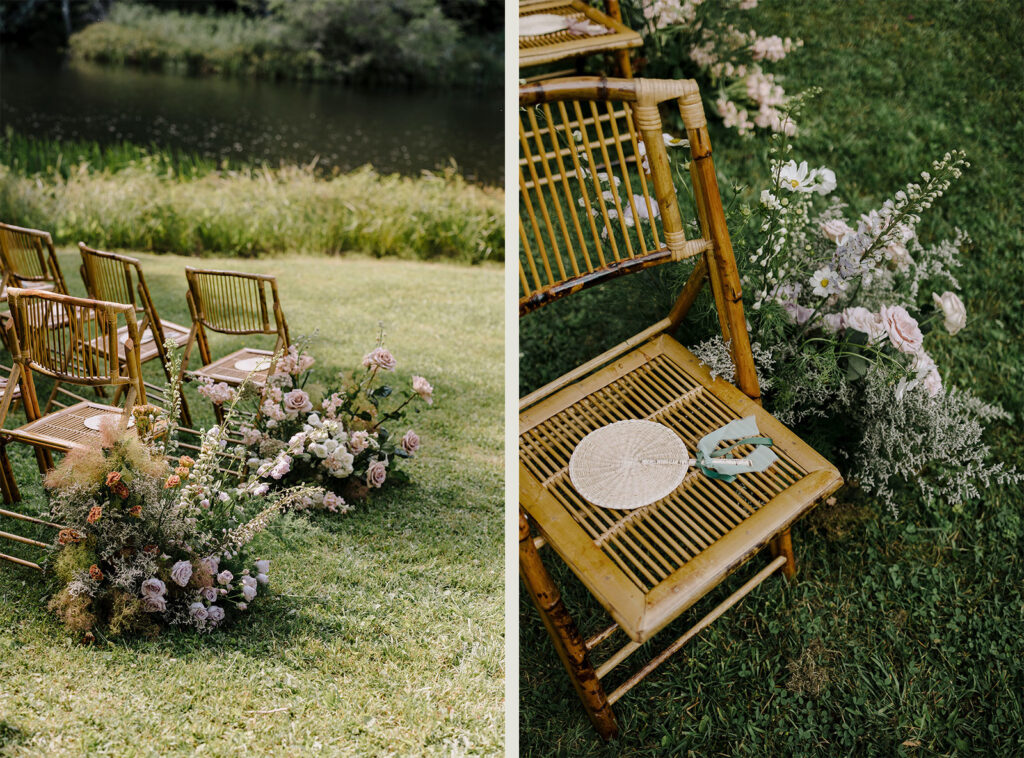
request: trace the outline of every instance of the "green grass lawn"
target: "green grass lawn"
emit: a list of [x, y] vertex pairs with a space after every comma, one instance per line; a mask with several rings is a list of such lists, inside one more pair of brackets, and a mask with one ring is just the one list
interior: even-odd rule
[[[343, 755], [498, 754], [503, 746], [503, 640], [502, 455], [503, 327], [501, 269], [387, 260], [294, 256], [252, 261], [204, 259], [201, 265], [276, 274], [292, 336], [318, 332], [310, 347], [322, 378], [355, 366], [375, 342], [379, 322], [384, 323], [402, 380], [421, 373], [436, 386], [434, 408], [410, 420], [425, 442], [418, 459], [406, 468], [413, 481], [384, 491], [346, 517], [323, 515], [286, 517], [280, 537], [265, 535], [260, 544], [272, 559], [271, 594], [237, 625], [206, 637], [171, 630], [158, 639], [83, 647], [65, 633], [45, 608], [46, 585], [34, 571], [0, 564], [0, 755]], [[142, 255], [144, 268], [162, 317], [188, 324], [183, 267], [195, 259]], [[37, 470], [27, 448], [14, 448], [16, 472], [28, 510], [45, 508]], [[72, 291], [81, 294], [78, 251], [65, 251], [60, 258]], [[193, 413], [212, 423], [209, 406], [193, 394]], [[217, 338], [214, 353], [224, 353], [238, 341]], [[145, 373], [162, 379], [158, 365], [150, 363]]]
[[[796, 583], [770, 580], [615, 705], [623, 736], [604, 747], [588, 725], [527, 595], [521, 593], [521, 746], [523, 755], [692, 756], [965, 756], [1024, 755], [1024, 497], [1017, 487], [993, 491], [961, 513], [935, 513], [906, 497], [897, 520], [884, 507], [858, 494], [845, 493], [834, 507], [822, 507], [793, 530], [800, 572]], [[1024, 379], [1024, 333], [1019, 322], [1024, 299], [1022, 208], [1024, 123], [1021, 118], [1024, 21], [1018, 2], [901, 2], [841, 3], [824, 0], [763, 0], [749, 18], [759, 33], [803, 38], [806, 46], [773, 68], [786, 76], [787, 92], [818, 85], [824, 90], [802, 122], [805, 135], [794, 141], [797, 159], [834, 168], [843, 194], [859, 212], [875, 207], [946, 151], [958, 147], [966, 150], [973, 167], [924, 218], [922, 235], [951, 236], [954, 225], [965, 229], [974, 240], [959, 275], [969, 318], [969, 329], [955, 340], [944, 340], [934, 356], [948, 384], [968, 387], [1013, 413], [1015, 422], [994, 426], [990, 438], [999, 458], [1024, 469], [1019, 425], [1024, 413], [1019, 387]], [[610, 297], [597, 296], [565, 309], [559, 316], [571, 338], [564, 343], [524, 323], [524, 388], [536, 385], [603, 347], [591, 335], [617, 340], [654, 321], [651, 313], [608, 311]], [[761, 147], [718, 129], [712, 134], [718, 169], [729, 182], [759, 187]], [[586, 634], [606, 623], [600, 609], [558, 560], [545, 556]], [[696, 607], [704, 613], [744, 580], [737, 576]], [[663, 646], [699, 617], [685, 615], [654, 643]], [[600, 331], [588, 325], [601, 307], [605, 315]]]

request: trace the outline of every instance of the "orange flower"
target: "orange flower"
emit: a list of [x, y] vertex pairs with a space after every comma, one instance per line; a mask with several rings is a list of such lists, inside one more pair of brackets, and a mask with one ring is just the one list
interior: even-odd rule
[[140, 518], [142, 513], [142, 505], [136, 505], [129, 510], [129, 514], [134, 517]]
[[58, 534], [58, 543], [61, 545], [75, 544], [84, 540], [84, 535], [73, 529], [61, 529]]
[[94, 581], [99, 582], [103, 580], [104, 576], [102, 572], [97, 565], [93, 564], [89, 569], [90, 576]]
[[123, 482], [118, 482], [112, 486], [112, 490], [114, 494], [123, 499], [127, 499], [130, 494], [127, 485]]
[[171, 474], [167, 479], [165, 483], [165, 489], [172, 488], [180, 484], [180, 477], [176, 474]]
[[179, 458], [179, 465], [186, 467], [191, 467], [195, 462], [189, 455], [184, 455]]
[[143, 550], [146, 553], [152, 555], [157, 555], [160, 551], [159, 546], [154, 544], [149, 544], [144, 547]]
[[175, 474], [182, 479], [188, 478], [190, 471], [188, 467], [184, 466], [180, 466], [175, 469]]
[[122, 476], [121, 476], [120, 472], [112, 471], [107, 474], [106, 480], [106, 484], [108, 487], [112, 487], [116, 484], [121, 481]]
[[100, 520], [103, 511], [101, 506], [93, 506], [90, 511], [87, 517], [87, 522], [92, 524]]

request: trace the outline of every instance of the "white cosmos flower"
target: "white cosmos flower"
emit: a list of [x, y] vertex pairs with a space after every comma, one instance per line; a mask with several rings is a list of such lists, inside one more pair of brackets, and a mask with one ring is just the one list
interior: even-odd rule
[[814, 181], [816, 172], [810, 172], [806, 161], [802, 161], [798, 166], [793, 159], [781, 167], [779, 176], [780, 186], [784, 187], [791, 192], [801, 192], [808, 193], [814, 190]]
[[820, 167], [813, 174], [819, 183], [813, 188], [817, 193], [822, 195], [826, 195], [836, 188], [837, 184], [835, 175], [833, 171], [825, 167]]
[[766, 189], [761, 192], [760, 198], [760, 202], [769, 209], [776, 209], [781, 207], [777, 197], [768, 190]]
[[664, 144], [668, 147], [688, 147], [689, 143], [686, 138], [676, 137], [667, 133], [662, 133]]
[[813, 288], [813, 295], [820, 297], [830, 295], [845, 289], [846, 285], [827, 265], [816, 270], [809, 281]]

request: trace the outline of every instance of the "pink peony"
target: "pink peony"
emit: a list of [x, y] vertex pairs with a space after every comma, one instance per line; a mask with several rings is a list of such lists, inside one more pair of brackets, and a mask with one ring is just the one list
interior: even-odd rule
[[380, 369], [386, 371], [391, 371], [395, 369], [397, 362], [391, 353], [382, 346], [374, 349], [363, 358], [362, 365], [367, 368], [371, 368]]
[[894, 347], [903, 352], [910, 354], [916, 353], [921, 349], [923, 342], [923, 335], [916, 320], [901, 306], [882, 306], [880, 316], [890, 340]]
[[427, 380], [420, 376], [413, 376], [412, 381], [412, 389], [428, 404], [432, 404], [432, 396], [433, 388]]
[[387, 472], [387, 466], [386, 462], [374, 458], [369, 464], [366, 477], [366, 482], [369, 487], [376, 488], [380, 488], [386, 480]]
[[887, 334], [880, 316], [863, 307], [852, 307], [845, 309], [842, 313], [846, 327], [854, 329], [868, 335], [869, 340], [873, 341]]
[[406, 452], [410, 454], [415, 453], [420, 446], [420, 439], [416, 433], [412, 430], [408, 430], [401, 440], [400, 443], [401, 448]]

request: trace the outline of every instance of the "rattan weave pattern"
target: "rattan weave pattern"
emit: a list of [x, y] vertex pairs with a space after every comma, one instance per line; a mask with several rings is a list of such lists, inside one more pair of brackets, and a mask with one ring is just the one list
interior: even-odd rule
[[[674, 428], [691, 451], [703, 436], [740, 416], [705, 388], [680, 365], [663, 353], [525, 432], [520, 439], [521, 458], [528, 469], [593, 541], [644, 593], [648, 591], [807, 473], [779, 448], [780, 460], [766, 472], [745, 474], [730, 485], [704, 476], [697, 468], [691, 469], [679, 487], [670, 495], [646, 507], [630, 511], [612, 511], [590, 505], [577, 493], [568, 476], [568, 461], [577, 444], [594, 429], [623, 419], [648, 419]], [[752, 448], [744, 445], [735, 452], [738, 457], [749, 453]]]
[[619, 49], [640, 47], [643, 41], [640, 34], [627, 28], [620, 22], [597, 9], [578, 0], [567, 2], [557, 0], [549, 3], [531, 3], [520, 7], [520, 17], [540, 13], [565, 16], [574, 21], [587, 21], [605, 27], [610, 33], [597, 35], [580, 34], [565, 30], [549, 34], [519, 37], [519, 64], [521, 68], [550, 63], [565, 59]]
[[[195, 371], [195, 375], [208, 377], [218, 382], [225, 382], [231, 385], [240, 385], [250, 373], [235, 368], [235, 364], [243, 360], [273, 355], [273, 351], [249, 348], [242, 348], [223, 357]], [[266, 381], [267, 371], [253, 372], [251, 382], [255, 385], [260, 386]]]
[[112, 414], [120, 415], [126, 412], [121, 408], [86, 401], [58, 410], [9, 432], [10, 436], [17, 439], [20, 433], [29, 433], [34, 437], [44, 437], [56, 442], [61, 442], [71, 447], [83, 447], [98, 446], [102, 438], [102, 432], [92, 430], [84, 425], [85, 419], [97, 416]]

